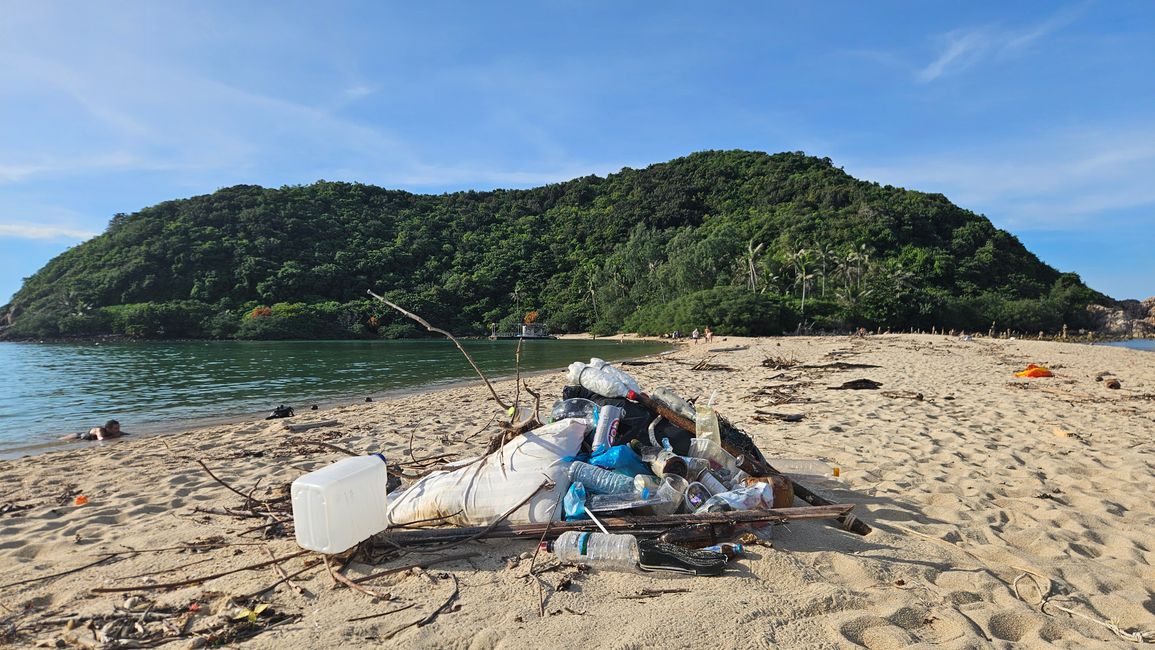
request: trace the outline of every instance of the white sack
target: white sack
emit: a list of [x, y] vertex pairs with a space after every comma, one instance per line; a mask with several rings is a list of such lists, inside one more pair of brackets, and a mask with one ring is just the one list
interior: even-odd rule
[[562, 514], [560, 507], [552, 513], [559, 494], [569, 488], [568, 471], [571, 462], [562, 460], [577, 454], [590, 422], [584, 419], [569, 418], [558, 421], [516, 437], [504, 446], [502, 450], [470, 465], [451, 471], [436, 472], [420, 479], [388, 504], [388, 519], [391, 526], [445, 517], [428, 525], [445, 523], [463, 526], [482, 526], [491, 524], [503, 514], [531, 495], [547, 478], [557, 484], [553, 490], [541, 490], [505, 520], [511, 523], [543, 523]]

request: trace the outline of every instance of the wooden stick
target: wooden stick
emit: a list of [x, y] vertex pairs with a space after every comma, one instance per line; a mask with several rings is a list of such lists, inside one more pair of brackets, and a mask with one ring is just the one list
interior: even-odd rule
[[284, 423], [283, 428], [291, 432], [300, 432], [315, 428], [337, 425], [340, 423], [336, 420], [324, 420], [315, 422], [294, 424]]
[[374, 298], [400, 312], [404, 315], [426, 327], [427, 331], [443, 334], [454, 343], [489, 389], [496, 403], [503, 409], [508, 410], [509, 406], [497, 394], [494, 388], [471, 356], [457, 340], [447, 331], [434, 327], [421, 317], [406, 310], [391, 302], [382, 296], [378, 295], [371, 290], [367, 290], [368, 294]]
[[357, 584], [350, 579], [343, 575], [339, 571], [334, 571], [330, 563], [329, 557], [325, 556], [324, 560], [329, 573], [334, 580], [351, 588], [375, 598], [383, 600], [391, 600], [393, 596], [389, 593], [384, 593], [375, 591]]
[[294, 439], [292, 444], [309, 445], [313, 445], [323, 447], [346, 454], [350, 456], [359, 456], [361, 454], [330, 443], [319, 441], [307, 441], [298, 439]]
[[4, 585], [0, 585], [0, 589], [26, 584], [62, 576], [81, 571], [94, 566], [102, 564], [122, 554], [120, 553], [113, 553], [95, 562], [73, 569], [48, 575], [28, 579], [10, 583]]
[[[248, 503], [250, 499], [249, 496], [239, 491], [215, 475], [207, 466], [204, 462], [198, 459], [196, 461], [214, 480], [241, 497]], [[256, 500], [259, 504], [264, 502]]]
[[174, 588], [193, 585], [236, 573], [262, 568], [285, 560], [304, 555], [312, 551], [303, 550], [280, 558], [210, 575], [172, 583], [145, 584], [126, 587], [118, 587], [96, 588], [89, 590], [93, 593], [115, 593], [133, 591], [145, 591]]
[[367, 620], [381, 617], [409, 609], [415, 607], [417, 603], [409, 603], [411, 604], [384, 612], [347, 619], [347, 622], [354, 622]]
[[[718, 513], [684, 514], [650, 516], [604, 517], [600, 520], [608, 529], [646, 536], [656, 536], [668, 530], [689, 524], [779, 523], [789, 521], [836, 518], [850, 511], [854, 506], [850, 504], [834, 504], [824, 506], [761, 510], [734, 511]], [[544, 531], [559, 534], [568, 531], [599, 531], [592, 522], [579, 521], [569, 522], [551, 522], [546, 523], [491, 525], [487, 527], [444, 528], [415, 531], [386, 532], [380, 536], [397, 546], [436, 544], [447, 542], [462, 542], [483, 537], [494, 538], [544, 538]]]
[[435, 564], [471, 558], [481, 554], [477, 552], [467, 552], [458, 554], [432, 558], [419, 562], [384, 570], [370, 575], [355, 579], [354, 582], [360, 583], [396, 573], [418, 568], [423, 569]]

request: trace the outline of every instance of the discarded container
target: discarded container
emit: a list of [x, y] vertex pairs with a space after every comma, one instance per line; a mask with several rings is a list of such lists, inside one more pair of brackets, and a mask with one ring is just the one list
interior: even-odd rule
[[597, 455], [603, 452], [612, 445], [617, 435], [617, 430], [624, 410], [620, 407], [612, 405], [605, 405], [600, 408], [592, 445], [592, 454]]
[[704, 547], [703, 550], [709, 550], [725, 554], [729, 559], [733, 559], [744, 554], [745, 550], [743, 544], [737, 543], [722, 543], [716, 545]]
[[696, 479], [702, 485], [713, 495], [727, 491], [729, 488], [708, 470], [704, 470]]
[[637, 540], [633, 535], [567, 531], [551, 542], [542, 542], [541, 549], [553, 553], [563, 562], [581, 563], [596, 568], [624, 571], [636, 571], [639, 555]]
[[821, 480], [830, 481], [835, 480], [841, 477], [841, 468], [815, 459], [771, 459], [767, 462], [775, 469], [785, 474], [799, 477], [800, 481], [805, 482], [805, 477], [814, 477]]
[[693, 511], [697, 510], [702, 504], [712, 496], [711, 492], [702, 484], [698, 482], [694, 482], [689, 484], [684, 495], [684, 499], [688, 510]]
[[706, 438], [696, 438], [691, 441], [688, 455], [693, 457], [708, 460], [710, 465], [709, 469], [715, 472], [722, 481], [728, 480], [738, 472], [738, 461], [718, 443]]
[[553, 405], [551, 409], [551, 422], [555, 422], [568, 418], [582, 418], [591, 422], [595, 421], [599, 408], [597, 404], [590, 400], [582, 398], [573, 398], [564, 400], [557, 400]]
[[708, 403], [704, 405], [699, 404], [696, 408], [695, 420], [696, 426], [696, 439], [702, 439], [711, 441], [719, 445], [721, 444], [720, 431], [720, 425], [716, 414], [712, 406], [713, 398], [713, 394]]
[[634, 377], [622, 370], [609, 364], [608, 362], [599, 358], [591, 358], [588, 365], [593, 368], [596, 368], [622, 382], [627, 388], [636, 392], [643, 392]]
[[605, 397], [612, 398], [626, 397], [631, 389], [615, 374], [606, 370], [606, 367], [599, 368], [590, 366], [581, 362], [573, 362], [568, 369], [567, 381], [569, 385], [578, 385]]
[[588, 496], [585, 506], [586, 510], [593, 512], [603, 512], [648, 507], [667, 506], [672, 503], [666, 500], [669, 495], [664, 495], [646, 488], [641, 491], [634, 491], [626, 493], [597, 495]]
[[634, 482], [633, 478], [579, 461], [574, 461], [571, 465], [568, 474], [571, 482], [582, 482], [589, 493], [600, 494], [614, 494], [634, 491]]
[[342, 552], [387, 527], [387, 504], [386, 497], [387, 469], [385, 457], [379, 453], [373, 455], [347, 458], [297, 478], [291, 485], [291, 495], [296, 541], [303, 548], [329, 554]]
[[768, 483], [758, 483], [752, 486], [745, 487], [715, 495], [706, 500], [695, 512], [712, 512], [711, 508], [719, 509], [723, 511], [734, 510], [771, 509], [774, 499], [773, 489]]
[[648, 394], [650, 398], [660, 403], [664, 406], [688, 419], [695, 419], [695, 411], [693, 406], [670, 388], [665, 387], [661, 387]]
[[686, 491], [689, 485], [685, 478], [674, 474], [664, 476], [657, 492], [660, 502], [652, 507], [653, 513], [659, 515], [673, 514], [679, 511]]

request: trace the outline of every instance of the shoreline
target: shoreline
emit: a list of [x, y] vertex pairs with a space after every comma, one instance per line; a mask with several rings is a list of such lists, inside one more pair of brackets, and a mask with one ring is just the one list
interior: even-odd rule
[[[189, 635], [206, 638], [258, 603], [270, 607], [257, 621], [293, 616], [244, 642], [244, 647], [379, 647], [386, 638], [403, 647], [655, 647], [794, 647], [1002, 646], [1084, 648], [1120, 642], [1104, 628], [1083, 618], [1043, 614], [1031, 592], [1017, 598], [1012, 585], [1024, 571], [1036, 576], [1042, 591], [1066, 594], [1062, 605], [1096, 621], [1112, 620], [1124, 631], [1155, 632], [1149, 586], [1155, 579], [1155, 552], [1147, 538], [1155, 513], [1149, 487], [1155, 480], [1155, 369], [1148, 352], [1108, 346], [1071, 346], [1035, 341], [894, 334], [864, 338], [802, 337], [714, 340], [738, 351], [713, 354], [704, 346], [682, 345], [646, 366], [625, 367], [648, 390], [667, 385], [686, 397], [717, 394], [716, 411], [747, 432], [768, 458], [820, 458], [843, 469], [840, 479], [819, 489], [875, 529], [865, 539], [817, 521], [774, 528], [772, 544], [752, 544], [722, 577], [704, 578], [578, 569], [533, 552], [537, 540], [489, 540], [465, 544], [428, 569], [402, 570], [361, 584], [389, 597], [376, 600], [350, 589], [337, 589], [315, 553], [301, 556], [289, 529], [259, 526], [242, 499], [204, 472], [261, 501], [280, 499], [293, 479], [344, 457], [320, 442], [362, 453], [383, 453], [393, 468], [418, 458], [464, 459], [484, 451], [498, 409], [481, 382], [319, 410], [316, 418], [338, 420], [332, 426], [291, 434], [277, 421], [250, 421], [0, 462], [1, 560], [9, 570], [1, 589], [15, 646], [68, 637], [93, 620], [97, 629], [124, 607], [186, 616]], [[562, 388], [564, 373], [553, 369], [530, 378], [546, 409]], [[412, 556], [376, 565], [356, 560], [343, 571], [353, 580], [413, 563]], [[1055, 378], [1026, 379], [1013, 376], [1029, 362], [1052, 367]], [[302, 592], [283, 584], [271, 566], [242, 570], [269, 560], [271, 553]], [[879, 390], [829, 390], [862, 377], [881, 382]], [[455, 605], [422, 627], [405, 625], [429, 616], [456, 591]], [[494, 381], [499, 395], [513, 396], [512, 377]], [[1106, 372], [1122, 381], [1118, 390], [1095, 378]], [[658, 603], [635, 599], [647, 590], [663, 593]], [[130, 588], [126, 593], [93, 594], [93, 587]], [[545, 573], [528, 575], [532, 561]], [[799, 414], [789, 422], [774, 414]]]
[[[142, 438], [178, 435], [201, 429], [239, 425], [246, 422], [265, 421], [266, 411], [197, 418], [172, 420], [161, 423], [152, 423], [133, 427], [126, 437], [105, 441], [89, 441], [52, 439], [9, 447], [0, 445], [0, 462], [60, 451], [69, 451], [84, 447], [98, 447], [116, 445], [123, 441]], [[364, 398], [371, 398], [374, 402], [395, 400], [414, 395], [434, 395], [438, 392], [484, 384], [475, 374], [473, 377], [360, 394], [358, 401], [351, 396], [345, 396], [312, 402], [300, 409], [294, 407], [295, 415], [289, 418], [276, 418], [268, 422], [299, 422], [310, 413], [318, 415], [328, 410], [351, 407], [367, 403]], [[555, 372], [564, 369], [560, 367], [521, 372], [520, 377], [533, 377]], [[488, 377], [492, 383], [511, 381], [516, 374]], [[645, 359], [662, 355], [664, 351], [652, 354], [620, 359], [614, 363], [636, 359]], [[631, 341], [664, 342], [656, 337], [626, 337]], [[582, 335], [568, 335], [569, 340], [590, 340]], [[314, 403], [318, 410], [309, 409]], [[667, 339], [666, 344], [675, 345]]]

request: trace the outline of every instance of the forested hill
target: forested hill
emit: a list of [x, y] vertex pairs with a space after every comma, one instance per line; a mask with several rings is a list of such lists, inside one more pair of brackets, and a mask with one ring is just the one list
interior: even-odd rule
[[404, 336], [418, 333], [413, 324], [366, 297], [370, 288], [457, 334], [486, 334], [494, 323], [507, 330], [531, 311], [553, 331], [660, 332], [711, 325], [721, 334], [772, 334], [792, 329], [801, 321], [821, 328], [934, 326], [986, 330], [991, 326], [1036, 331], [1088, 325], [1085, 305], [1110, 299], [1087, 288], [1074, 273], [1062, 273], [1040, 261], [1013, 236], [941, 196], [856, 180], [825, 159], [794, 153], [711, 151], [604, 177], [590, 176], [534, 189], [423, 195], [359, 184], [325, 182], [274, 189], [242, 185], [115, 216], [104, 233], [59, 255], [26, 281], [3, 313], [7, 337], [93, 336], [279, 338]]

